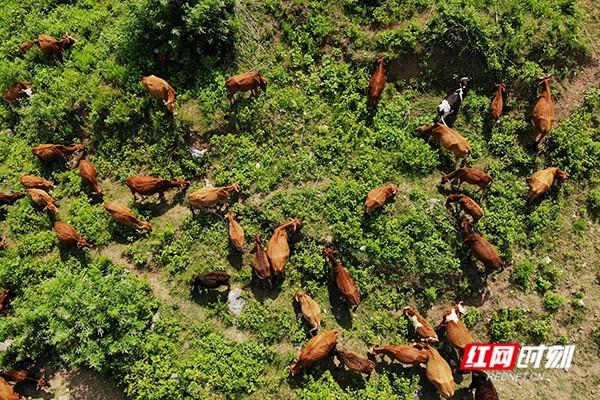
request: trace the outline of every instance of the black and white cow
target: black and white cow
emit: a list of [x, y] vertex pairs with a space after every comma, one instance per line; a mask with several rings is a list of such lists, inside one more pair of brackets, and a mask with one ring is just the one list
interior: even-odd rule
[[442, 123], [448, 127], [452, 127], [456, 119], [460, 105], [467, 91], [467, 86], [471, 79], [464, 77], [459, 80], [459, 88], [447, 96], [438, 106], [438, 113], [436, 123]]

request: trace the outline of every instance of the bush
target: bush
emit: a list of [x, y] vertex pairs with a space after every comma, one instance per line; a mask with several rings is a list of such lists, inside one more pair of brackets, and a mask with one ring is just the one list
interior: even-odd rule
[[544, 308], [551, 312], [556, 312], [564, 303], [564, 298], [561, 296], [551, 291], [547, 291], [544, 295], [543, 300]]
[[522, 289], [526, 291], [532, 288], [533, 284], [532, 277], [536, 270], [535, 265], [530, 261], [524, 260], [519, 263], [512, 269], [511, 276], [511, 281], [517, 285]]

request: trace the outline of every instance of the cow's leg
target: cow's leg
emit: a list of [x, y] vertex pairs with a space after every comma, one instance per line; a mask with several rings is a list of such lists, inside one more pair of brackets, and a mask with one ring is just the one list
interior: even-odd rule
[[161, 202], [165, 202], [166, 200], [164, 194], [165, 193], [161, 191], [160, 193], [159, 191], [159, 201]]
[[460, 190], [461, 186], [463, 182], [459, 177], [457, 180], [458, 181], [458, 185], [457, 190]]

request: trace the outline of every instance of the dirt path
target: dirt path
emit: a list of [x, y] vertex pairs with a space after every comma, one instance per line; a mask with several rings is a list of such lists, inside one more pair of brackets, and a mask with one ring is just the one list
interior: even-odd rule
[[593, 58], [587, 66], [577, 73], [574, 79], [561, 84], [563, 90], [561, 96], [556, 100], [555, 107], [556, 119], [559, 123], [563, 119], [567, 118], [578, 108], [582, 105], [586, 92], [592, 88], [600, 86], [600, 55], [594, 54]]

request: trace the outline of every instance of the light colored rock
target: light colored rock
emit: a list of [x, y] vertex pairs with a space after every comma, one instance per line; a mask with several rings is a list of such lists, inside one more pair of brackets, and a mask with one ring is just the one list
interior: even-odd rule
[[234, 288], [229, 292], [228, 297], [228, 309], [234, 316], [238, 317], [242, 314], [244, 306], [245, 306], [246, 302], [241, 296], [242, 292], [240, 288]]

